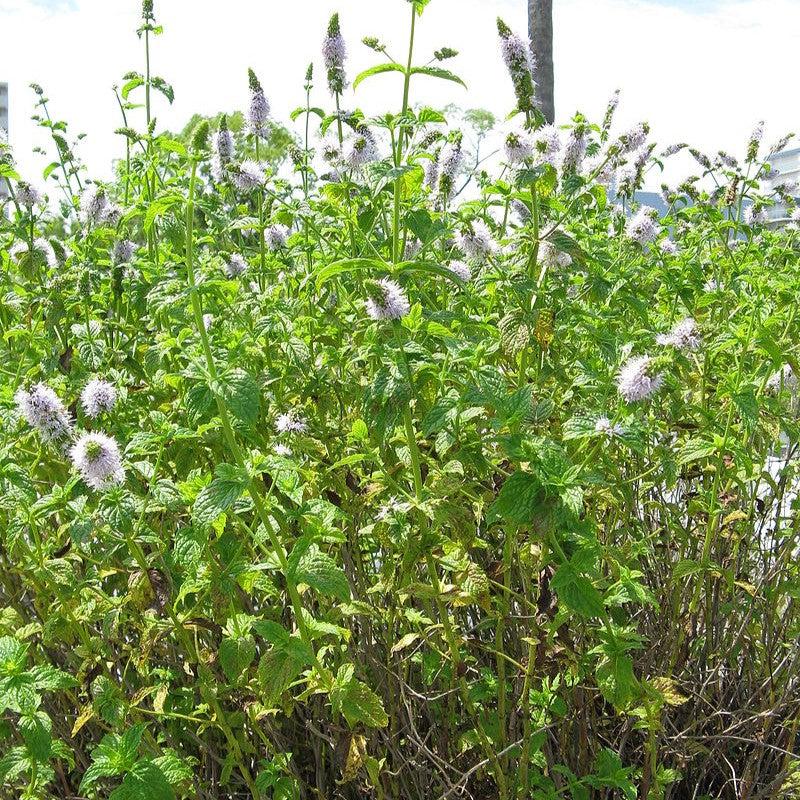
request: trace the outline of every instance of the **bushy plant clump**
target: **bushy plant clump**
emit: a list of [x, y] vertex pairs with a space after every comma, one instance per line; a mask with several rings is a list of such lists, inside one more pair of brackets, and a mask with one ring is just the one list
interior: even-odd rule
[[[123, 121], [118, 179], [107, 185], [89, 181], [63, 123], [51, 120], [43, 90], [36, 87], [40, 124], [51, 132], [57, 157], [47, 169], [51, 200], [17, 173], [9, 145], [0, 143], [0, 175], [9, 188], [8, 217], [0, 220], [2, 381], [0, 385], [0, 797], [170, 800], [174, 798], [426, 798], [789, 798], [798, 792], [798, 516], [798, 231], [768, 228], [765, 209], [780, 199], [798, 221], [788, 184], [766, 197], [759, 190], [771, 152], [756, 129], [741, 160], [691, 151], [703, 174], [664, 194], [666, 216], [634, 202], [645, 176], [683, 146], [656, 149], [646, 125], [614, 133], [615, 98], [600, 126], [578, 115], [565, 127], [546, 126], [537, 108], [529, 44], [499, 23], [500, 48], [517, 97], [497, 167], [467, 167], [470, 142], [439, 111], [412, 103], [418, 81], [460, 79], [441, 64], [456, 54], [446, 47], [420, 67], [413, 38], [427, 2], [412, 0], [408, 53], [398, 62], [376, 38], [365, 42], [385, 60], [355, 78], [347, 73], [346, 17], [321, 32], [323, 71], [306, 73], [305, 103], [292, 114], [304, 126], [285, 174], [262, 160], [272, 127], [268, 77], [250, 73], [246, 129], [233, 136], [225, 115], [183, 141], [158, 133], [152, 105], [173, 90], [150, 70], [157, 27], [152, 3], [146, 3], [140, 31], [148, 69], [128, 74], [118, 96]], [[373, 119], [347, 107], [362, 80], [402, 79], [401, 104]]]

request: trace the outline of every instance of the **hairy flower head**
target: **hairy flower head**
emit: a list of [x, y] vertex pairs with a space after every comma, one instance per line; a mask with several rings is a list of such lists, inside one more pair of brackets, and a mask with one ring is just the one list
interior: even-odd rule
[[696, 321], [692, 318], [686, 318], [677, 323], [669, 333], [657, 336], [656, 342], [663, 346], [670, 346], [682, 351], [686, 352], [698, 349], [702, 345], [702, 340], [698, 330]]
[[131, 261], [136, 251], [138, 246], [134, 241], [124, 239], [122, 240], [118, 240], [115, 244], [113, 254], [113, 262], [116, 264], [125, 264]]
[[233, 279], [243, 274], [248, 268], [248, 264], [242, 255], [236, 253], [232, 253], [225, 264], [225, 272], [228, 278]]
[[365, 126], [359, 126], [355, 133], [348, 150], [345, 154], [345, 162], [348, 167], [355, 170], [375, 161], [379, 158], [377, 143], [371, 130]]
[[18, 413], [47, 441], [62, 441], [72, 436], [72, 421], [65, 406], [53, 389], [42, 383], [37, 383], [28, 390], [20, 388], [15, 395], [15, 401]]
[[662, 387], [664, 380], [663, 374], [653, 374], [653, 361], [648, 355], [630, 358], [624, 365], [617, 376], [617, 386], [620, 394], [626, 402], [632, 403], [648, 398]]
[[504, 153], [506, 161], [509, 165], [516, 165], [524, 162], [533, 157], [534, 153], [534, 144], [530, 137], [524, 132], [520, 131], [512, 131], [505, 137], [504, 146]]
[[561, 154], [561, 167], [566, 172], [576, 172], [579, 170], [587, 151], [588, 142], [588, 138], [586, 133], [582, 126], [577, 126], [570, 131], [564, 144]]
[[107, 381], [96, 378], [89, 381], [84, 388], [81, 395], [81, 404], [87, 416], [91, 418], [95, 418], [103, 412], [111, 410], [115, 405], [117, 398], [117, 391], [115, 386]]
[[281, 414], [276, 419], [275, 425], [277, 433], [301, 433], [307, 431], [307, 424], [304, 418], [296, 413], [293, 409], [289, 411]]
[[251, 160], [244, 160], [241, 164], [229, 167], [228, 172], [235, 187], [241, 192], [245, 193], [264, 186], [266, 182], [265, 171], [265, 165]]
[[270, 113], [270, 106], [259, 81], [253, 70], [249, 68], [248, 73], [250, 93], [250, 103], [247, 116], [248, 128], [251, 134], [256, 137], [265, 138], [268, 132], [268, 121]]
[[101, 432], [83, 433], [70, 450], [70, 456], [74, 466], [88, 486], [94, 490], [101, 491], [123, 483], [125, 479], [125, 472], [118, 443], [111, 437]]
[[19, 181], [16, 186], [15, 192], [15, 196], [19, 204], [31, 211], [35, 207], [44, 203], [44, 196], [39, 189], [29, 183], [23, 181]]
[[497, 249], [488, 226], [481, 220], [474, 220], [456, 232], [455, 238], [458, 248], [468, 257], [480, 261], [484, 260]]
[[641, 206], [635, 214], [628, 220], [625, 230], [627, 237], [641, 245], [643, 245], [653, 242], [657, 237], [661, 229], [657, 221], [657, 211], [653, 208], [649, 206]]
[[394, 281], [387, 278], [368, 283], [367, 288], [369, 295], [365, 305], [368, 316], [375, 321], [400, 319], [410, 312], [410, 304], [404, 290]]
[[606, 416], [602, 416], [596, 420], [595, 427], [595, 432], [608, 438], [621, 435], [624, 431], [623, 427], [618, 423], [612, 423], [610, 419]]
[[345, 63], [347, 55], [346, 45], [341, 32], [338, 12], [334, 13], [330, 20], [325, 38], [322, 45], [322, 53], [327, 73], [327, 81], [331, 95], [341, 94], [347, 86], [347, 82], [345, 70]]
[[83, 193], [81, 197], [81, 209], [83, 218], [85, 223], [90, 225], [97, 226], [105, 224], [110, 205], [105, 188], [96, 184], [87, 188]]
[[455, 275], [465, 282], [469, 282], [472, 277], [472, 271], [468, 264], [462, 261], [456, 260], [447, 265], [449, 270]]
[[782, 390], [795, 394], [798, 388], [798, 378], [789, 364], [785, 364], [769, 378], [766, 384], [766, 389], [769, 393], [774, 394]]
[[533, 77], [535, 64], [534, 58], [530, 42], [523, 39], [514, 33], [499, 17], [497, 23], [500, 40], [502, 57], [512, 82], [517, 100], [519, 111], [532, 111], [535, 105], [535, 95], [536, 85]]
[[437, 160], [438, 178], [438, 186], [440, 194], [446, 199], [450, 199], [454, 195], [456, 179], [461, 170], [464, 157], [462, 147], [463, 136], [460, 131], [456, 131], [450, 138], [446, 145], [442, 149]]
[[277, 223], [269, 226], [265, 229], [264, 234], [265, 242], [268, 249], [273, 252], [284, 249], [286, 246], [289, 234], [289, 228], [282, 224]]

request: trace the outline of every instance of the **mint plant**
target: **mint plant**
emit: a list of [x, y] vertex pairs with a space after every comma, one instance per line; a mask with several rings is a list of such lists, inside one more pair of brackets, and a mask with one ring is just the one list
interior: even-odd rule
[[[93, 181], [41, 87], [34, 87], [37, 115], [54, 142], [43, 189], [18, 171], [7, 138], [0, 139], [0, 177], [10, 189], [6, 215], [0, 217], [0, 371], [0, 797], [134, 800], [356, 798], [736, 798], [793, 797], [798, 786], [798, 362], [798, 211], [790, 182], [762, 191], [770, 156], [787, 147], [788, 137], [766, 148], [759, 124], [739, 157], [654, 142], [647, 123], [616, 131], [617, 93], [599, 125], [579, 113], [565, 126], [547, 125], [538, 107], [529, 44], [499, 20], [499, 52], [516, 98], [495, 155], [485, 155], [492, 114], [416, 104], [417, 86], [437, 79], [464, 93], [452, 47], [420, 56], [417, 35], [428, 1], [408, 2], [409, 35], [403, 51], [368, 36], [376, 65], [351, 76], [346, 8], [320, 32], [321, 54], [298, 79], [302, 102], [290, 115], [301, 133], [287, 146], [269, 101], [270, 85], [290, 78], [248, 71], [249, 103], [174, 135], [159, 129], [157, 112], [174, 90], [152, 70], [162, 40], [153, 2], [144, 2], [140, 30], [144, 65], [119, 84], [120, 154], [113, 182]], [[665, 212], [640, 204], [637, 193], [680, 150], [694, 158], [700, 174], [662, 192]], [[364, 81], [386, 81], [387, 111], [370, 119], [356, 105]], [[788, 209], [789, 225], [769, 222], [776, 203]]]

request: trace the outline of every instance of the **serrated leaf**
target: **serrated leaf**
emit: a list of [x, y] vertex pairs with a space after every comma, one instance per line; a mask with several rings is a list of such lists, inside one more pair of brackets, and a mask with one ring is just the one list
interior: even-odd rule
[[578, 573], [571, 563], [563, 563], [556, 571], [551, 582], [551, 587], [557, 594], [559, 599], [567, 608], [583, 617], [590, 618], [602, 616], [604, 609], [603, 600], [600, 593], [586, 576]]
[[411, 74], [421, 74], [457, 83], [466, 89], [468, 88], [465, 82], [455, 74], [448, 70], [439, 67], [431, 66], [419, 66], [411, 68]]
[[542, 486], [537, 477], [530, 473], [519, 471], [511, 475], [504, 483], [497, 497], [490, 510], [490, 516], [498, 516], [510, 522], [520, 525], [533, 522], [537, 510], [544, 502], [545, 494]]
[[261, 657], [258, 667], [258, 678], [262, 693], [262, 700], [267, 707], [274, 706], [281, 696], [299, 676], [306, 665], [304, 661], [296, 657], [296, 655], [286, 650], [276, 648]]
[[293, 566], [287, 578], [295, 584], [306, 584], [320, 593], [336, 597], [340, 601], [345, 602], [350, 599], [350, 587], [344, 572], [331, 557], [321, 551], [314, 543], [303, 549], [299, 557], [293, 562]]
[[19, 728], [29, 753], [38, 762], [45, 762], [50, 758], [52, 722], [45, 712], [39, 711], [38, 712], [20, 717]]
[[390, 269], [388, 264], [377, 259], [355, 258], [349, 258], [336, 261], [326, 265], [317, 271], [314, 276], [317, 289], [319, 289], [325, 282], [338, 275], [350, 272], [369, 271], [385, 272]]
[[400, 64], [393, 62], [388, 62], [382, 64], [376, 65], [363, 71], [357, 75], [353, 82], [352, 86], [354, 90], [366, 79], [373, 76], [390, 72], [397, 72], [405, 74], [405, 68]]
[[240, 676], [250, 665], [255, 657], [256, 652], [254, 640], [250, 637], [224, 638], [220, 645], [219, 652], [220, 663], [227, 679], [233, 684]]
[[330, 693], [331, 703], [334, 709], [342, 713], [350, 726], [354, 727], [358, 722], [376, 728], [385, 727], [388, 723], [388, 718], [380, 698], [365, 684], [353, 677], [353, 665], [345, 665], [340, 668], [334, 685]]
[[342, 772], [341, 784], [345, 784], [355, 780], [364, 764], [366, 753], [366, 739], [360, 735], [355, 734], [351, 736], [349, 745], [348, 752]]
[[501, 336], [501, 341], [506, 352], [510, 355], [515, 356], [527, 348], [530, 343], [532, 336], [532, 331], [522, 312], [514, 310], [508, 313], [502, 318], [498, 324]]
[[261, 390], [257, 381], [249, 374], [241, 370], [237, 370], [226, 376], [222, 384], [224, 397], [228, 408], [236, 419], [246, 426], [253, 426], [259, 417], [261, 397]]
[[247, 476], [240, 473], [235, 466], [222, 464], [217, 467], [217, 475], [212, 479], [211, 483], [202, 490], [196, 499], [193, 509], [193, 518], [199, 524], [210, 524], [222, 514], [228, 511], [240, 496], [247, 486]]
[[712, 456], [716, 453], [716, 446], [712, 443], [699, 438], [692, 438], [685, 442], [679, 451], [677, 457], [677, 465], [683, 465]]
[[391, 649], [392, 654], [402, 651], [418, 640], [420, 635], [414, 632], [406, 634], [399, 640], [395, 643]]
[[126, 775], [122, 784], [109, 795], [109, 800], [175, 800], [175, 794], [164, 774], [155, 762], [146, 759], [142, 759], [136, 763]]

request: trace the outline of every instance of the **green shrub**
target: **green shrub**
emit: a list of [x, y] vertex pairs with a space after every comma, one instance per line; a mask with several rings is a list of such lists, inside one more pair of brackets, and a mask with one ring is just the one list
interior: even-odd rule
[[[250, 72], [251, 104], [234, 140], [225, 116], [177, 139], [158, 133], [152, 119], [155, 92], [172, 99], [172, 87], [149, 72], [153, 37], [159, 34], [151, 2], [139, 33], [146, 48], [148, 71], [128, 74], [119, 95], [125, 156], [113, 185], [91, 184], [62, 122], [53, 122], [41, 87], [36, 87], [41, 124], [53, 134], [56, 158], [46, 170], [54, 194], [49, 204], [19, 176], [7, 145], [0, 145], [0, 174], [10, 189], [9, 216], [0, 223], [2, 383], [0, 383], [0, 780], [2, 797], [170, 800], [173, 798], [766, 798], [795, 796], [798, 775], [798, 228], [769, 229], [764, 212], [776, 199], [789, 202], [790, 187], [760, 195], [759, 182], [768, 168], [759, 129], [741, 162], [691, 151], [702, 169], [699, 178], [664, 192], [668, 210], [661, 217], [633, 196], [647, 174], [680, 148], [654, 149], [647, 126], [611, 134], [615, 100], [601, 126], [578, 116], [562, 130], [545, 126], [535, 106], [527, 44], [500, 24], [502, 51], [519, 101], [498, 163], [466, 168], [470, 144], [436, 109], [413, 106], [417, 81], [461, 79], [438, 63], [455, 54], [445, 47], [428, 66], [405, 67], [376, 40], [367, 43], [387, 59], [352, 81], [389, 80], [382, 72], [403, 77], [402, 106], [368, 120], [360, 111], [339, 111], [348, 95], [343, 20], [332, 19], [323, 47], [328, 113], [310, 67], [305, 102], [292, 117], [308, 123], [284, 173], [260, 160], [275, 129], [260, 78]], [[409, 62], [425, 2], [415, 0]]]

